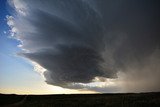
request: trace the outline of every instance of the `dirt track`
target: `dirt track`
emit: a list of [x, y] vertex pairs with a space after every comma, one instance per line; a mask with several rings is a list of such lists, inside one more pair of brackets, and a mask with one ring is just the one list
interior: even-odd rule
[[28, 95], [24, 96], [24, 98], [20, 101], [15, 103], [2, 106], [0, 106], [1, 107], [21, 107], [22, 105], [25, 101]]

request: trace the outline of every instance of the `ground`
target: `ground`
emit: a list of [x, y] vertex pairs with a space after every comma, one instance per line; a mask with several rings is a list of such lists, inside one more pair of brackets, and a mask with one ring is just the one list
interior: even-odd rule
[[63, 95], [8, 95], [0, 94], [0, 107], [160, 107], [160, 92], [155, 92], [157, 93], [135, 93], [117, 94], [81, 94]]

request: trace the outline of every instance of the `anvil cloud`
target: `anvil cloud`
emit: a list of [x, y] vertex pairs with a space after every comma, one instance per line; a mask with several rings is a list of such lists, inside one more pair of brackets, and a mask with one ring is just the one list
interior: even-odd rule
[[[117, 0], [56, 0], [14, 0], [8, 2], [15, 10], [13, 16], [8, 16], [8, 24], [11, 28], [11, 33], [16, 39], [21, 41], [22, 52], [18, 54], [38, 64], [47, 70], [43, 74], [48, 84], [60, 86], [66, 88], [76, 88], [78, 89], [85, 88], [98, 91], [104, 90], [108, 88], [112, 90], [112, 87], [117, 90], [117, 88], [134, 91], [156, 91], [160, 89], [160, 86], [158, 85], [160, 72], [160, 20], [160, 9], [157, 1], [147, 0], [136, 0], [132, 1], [124, 0], [121, 1]], [[108, 86], [102, 87], [86, 85], [95, 82], [97, 77], [99, 82], [107, 82], [107, 79], [113, 79], [116, 85], [111, 87]]]

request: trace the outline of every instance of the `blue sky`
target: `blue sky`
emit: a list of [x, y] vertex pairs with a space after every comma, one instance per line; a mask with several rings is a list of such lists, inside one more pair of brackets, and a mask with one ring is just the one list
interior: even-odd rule
[[0, 50], [1, 48], [0, 55], [0, 89], [1, 91], [7, 88], [23, 87], [27, 87], [27, 85], [32, 85], [30, 84], [35, 82], [33, 81], [40, 81], [40, 77], [37, 72], [33, 72], [33, 68], [31, 64], [24, 59], [16, 55], [20, 50], [17, 46], [19, 43], [20, 42], [16, 40], [11, 38], [10, 37], [9, 29], [7, 23], [6, 19], [6, 15], [10, 15], [7, 8], [7, 4], [5, 0], [1, 0], [0, 3]]

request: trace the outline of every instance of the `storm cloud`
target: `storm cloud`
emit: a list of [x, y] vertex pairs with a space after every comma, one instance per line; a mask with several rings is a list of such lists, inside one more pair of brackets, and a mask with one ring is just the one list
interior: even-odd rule
[[[158, 85], [160, 72], [160, 28], [160, 10], [158, 1], [146, 0], [136, 0], [132, 1], [124, 0], [82, 0], [43, 0], [45, 1], [37, 0], [14, 0], [8, 2], [15, 10], [13, 17], [8, 17], [8, 22], [13, 22], [8, 24], [11, 28], [11, 32], [15, 34], [12, 36], [21, 41], [22, 52], [18, 54], [44, 67], [46, 70], [43, 74], [48, 84], [60, 86], [66, 88], [76, 88], [78, 89], [85, 88], [98, 91], [112, 89], [113, 86], [115, 90], [124, 88], [130, 90], [142, 90], [148, 88], [144, 91], [160, 90], [160, 86]], [[104, 79], [115, 79], [115, 85], [107, 88], [107, 86], [103, 87], [103, 88], [95, 86], [85, 85], [94, 82], [98, 77], [100, 82], [108, 82]], [[126, 86], [133, 87], [130, 89]], [[119, 73], [125, 75], [118, 75]]]

